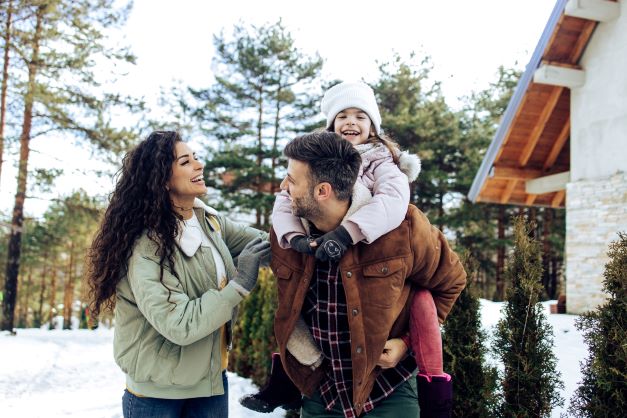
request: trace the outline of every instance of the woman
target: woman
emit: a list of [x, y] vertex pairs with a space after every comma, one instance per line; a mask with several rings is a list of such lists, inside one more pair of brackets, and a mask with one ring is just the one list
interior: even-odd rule
[[[266, 233], [228, 220], [195, 198], [207, 192], [202, 176], [204, 165], [175, 131], [155, 131], [125, 156], [121, 173], [103, 220], [90, 251], [88, 280], [94, 318], [104, 309], [115, 309], [114, 359], [126, 375], [126, 388], [123, 398], [124, 417], [154, 416], [173, 417], [228, 417], [228, 391], [226, 378], [227, 352], [231, 343], [230, 326], [236, 315], [236, 307], [255, 285], [259, 267], [269, 263], [270, 249]], [[237, 256], [237, 270], [233, 260]]]

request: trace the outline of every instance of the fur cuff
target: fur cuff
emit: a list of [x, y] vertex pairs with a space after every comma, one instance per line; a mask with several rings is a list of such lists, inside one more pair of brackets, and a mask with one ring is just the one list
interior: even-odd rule
[[322, 353], [316, 344], [307, 326], [302, 317], [299, 317], [295, 325], [295, 327], [288, 340], [287, 344], [287, 348], [292, 355], [302, 364], [314, 368], [321, 364], [322, 360]]

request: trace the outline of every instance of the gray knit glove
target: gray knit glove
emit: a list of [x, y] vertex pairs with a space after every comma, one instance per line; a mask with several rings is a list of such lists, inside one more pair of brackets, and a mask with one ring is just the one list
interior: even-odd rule
[[253, 240], [246, 245], [238, 257], [237, 274], [233, 281], [240, 293], [248, 294], [256, 285], [259, 269], [262, 262], [267, 263], [270, 257], [271, 252], [270, 243], [258, 237]]

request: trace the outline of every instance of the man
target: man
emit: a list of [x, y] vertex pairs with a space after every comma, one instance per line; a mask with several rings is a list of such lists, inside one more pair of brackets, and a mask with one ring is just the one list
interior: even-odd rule
[[[410, 205], [405, 219], [399, 227], [370, 244], [360, 243], [349, 248], [339, 261], [319, 261], [313, 256], [280, 247], [275, 232], [270, 233], [273, 256], [271, 266], [278, 279], [278, 306], [275, 318], [275, 334], [284, 368], [290, 378], [305, 396], [302, 409], [302, 417], [328, 416], [355, 417], [367, 412], [369, 417], [418, 416], [418, 408], [414, 379], [410, 379], [415, 368], [415, 361], [410, 355], [397, 362], [407, 348], [402, 339], [408, 332], [409, 304], [413, 284], [431, 289], [440, 319], [444, 319], [464, 286], [466, 276], [457, 256], [452, 252], [442, 233], [433, 227], [418, 209]], [[304, 225], [310, 236], [319, 236], [337, 228], [358, 202], [350, 200], [361, 162], [359, 154], [348, 141], [331, 132], [320, 131], [298, 137], [287, 145], [284, 152], [289, 159], [287, 176], [280, 186], [290, 195], [293, 213], [304, 219]], [[326, 360], [320, 367], [312, 368], [301, 364], [287, 349], [287, 342], [301, 314]], [[386, 365], [380, 353], [389, 353], [391, 357]]]

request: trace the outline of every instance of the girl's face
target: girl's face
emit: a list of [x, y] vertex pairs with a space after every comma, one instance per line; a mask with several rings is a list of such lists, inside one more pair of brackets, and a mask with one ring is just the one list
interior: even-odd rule
[[367, 113], [357, 108], [348, 108], [338, 113], [334, 121], [334, 132], [340, 135], [340, 136], [354, 145], [362, 144], [367, 141], [369, 137], [374, 136], [374, 129], [371, 121]]
[[195, 197], [203, 195], [207, 192], [207, 188], [204, 182], [203, 173], [204, 163], [198, 160], [195, 153], [191, 149], [185, 142], [179, 141], [175, 143], [175, 160], [172, 166], [172, 174], [167, 184], [170, 196], [173, 202], [180, 206], [184, 206], [183, 202], [193, 201]]

